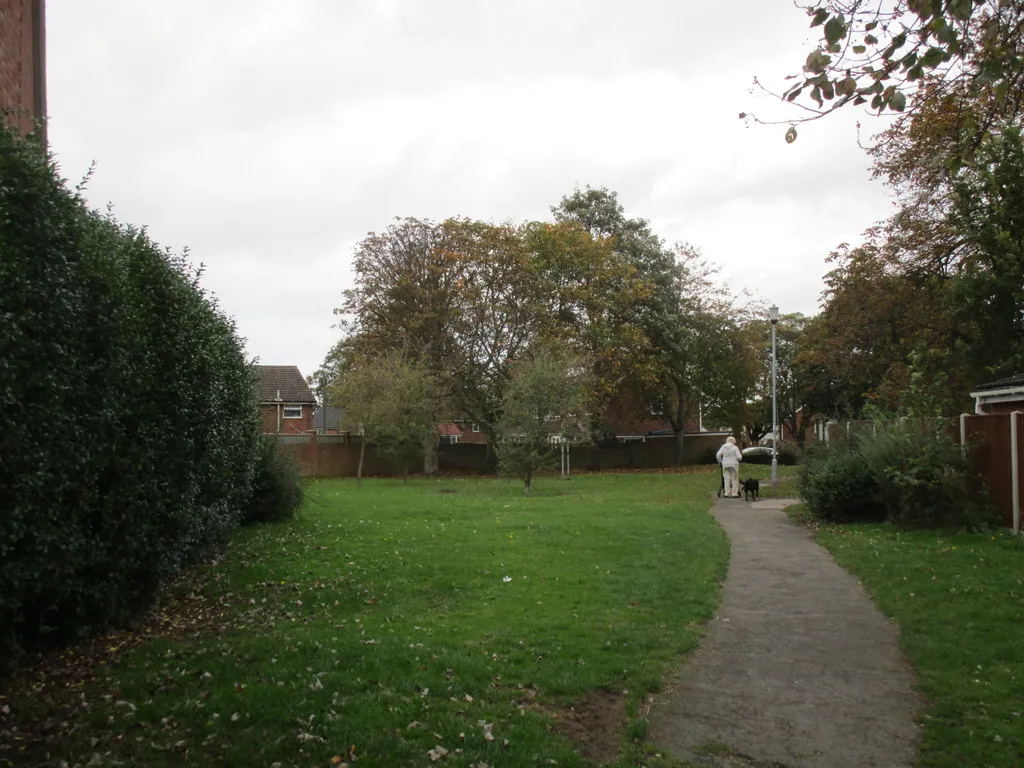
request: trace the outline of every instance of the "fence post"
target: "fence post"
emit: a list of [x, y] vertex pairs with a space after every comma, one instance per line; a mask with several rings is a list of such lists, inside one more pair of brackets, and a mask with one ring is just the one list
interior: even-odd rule
[[1010, 415], [1011, 469], [1012, 503], [1012, 525], [1014, 533], [1020, 533], [1020, 488], [1018, 442], [1018, 418], [1022, 412], [1014, 410]]

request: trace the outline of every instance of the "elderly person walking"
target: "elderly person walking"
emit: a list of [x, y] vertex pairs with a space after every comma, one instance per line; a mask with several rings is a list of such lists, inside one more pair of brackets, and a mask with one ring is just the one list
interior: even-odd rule
[[742, 453], [736, 444], [736, 440], [733, 436], [729, 436], [726, 441], [717, 452], [716, 459], [721, 464], [724, 478], [725, 497], [739, 497], [739, 464], [742, 460]]

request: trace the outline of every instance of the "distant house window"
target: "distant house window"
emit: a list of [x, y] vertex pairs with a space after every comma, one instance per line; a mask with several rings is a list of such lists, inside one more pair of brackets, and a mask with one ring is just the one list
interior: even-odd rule
[[472, 432], [475, 433], [479, 433], [480, 431], [480, 427], [478, 423], [473, 423], [472, 426]]
[[295, 419], [302, 418], [302, 405], [283, 405], [283, 418], [290, 419]]

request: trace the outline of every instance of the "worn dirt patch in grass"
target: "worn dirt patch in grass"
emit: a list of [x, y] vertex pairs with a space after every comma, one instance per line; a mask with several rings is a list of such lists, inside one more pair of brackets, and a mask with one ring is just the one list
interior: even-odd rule
[[554, 721], [554, 730], [562, 736], [572, 741], [581, 756], [604, 765], [614, 764], [620, 757], [623, 742], [628, 724], [626, 713], [626, 699], [623, 695], [601, 690], [589, 692], [579, 697], [566, 708], [551, 706], [537, 700], [538, 692], [532, 685], [521, 686], [523, 694], [518, 706], [539, 712]]
[[605, 765], [614, 763], [619, 759], [627, 725], [625, 696], [619, 694], [598, 690], [586, 694], [577, 699], [568, 709], [554, 714], [557, 731], [575, 744], [582, 757]]

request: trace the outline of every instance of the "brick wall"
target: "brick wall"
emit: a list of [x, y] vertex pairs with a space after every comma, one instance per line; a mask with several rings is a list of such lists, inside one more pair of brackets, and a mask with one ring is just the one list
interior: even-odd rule
[[13, 121], [22, 132], [29, 132], [34, 126], [34, 120], [45, 116], [46, 108], [45, 77], [45, 15], [44, 0], [0, 0], [0, 109], [14, 110]]
[[[280, 422], [280, 434], [292, 435], [297, 434], [305, 434], [312, 431], [313, 406], [303, 404], [301, 418], [283, 418], [283, 404]], [[278, 404], [261, 404], [259, 408], [263, 434], [278, 433]]]

